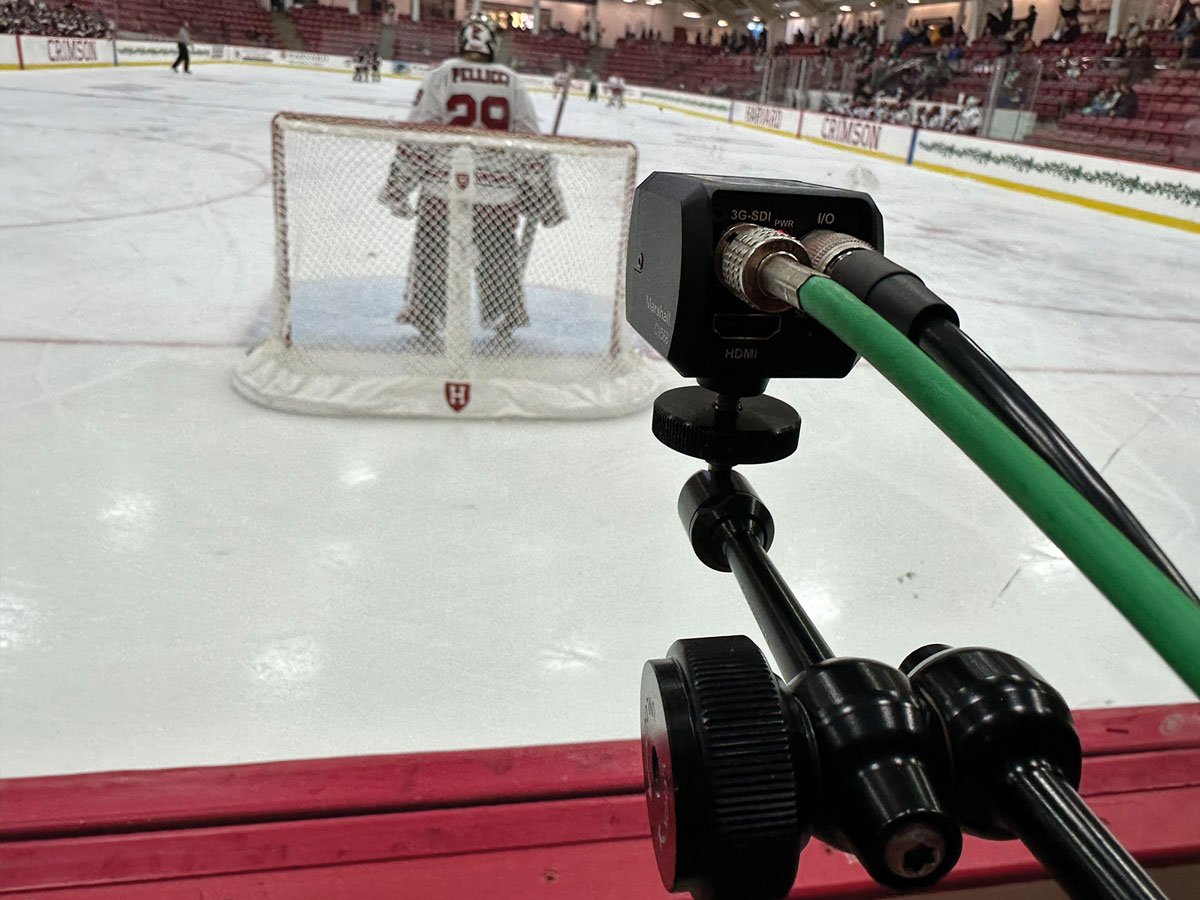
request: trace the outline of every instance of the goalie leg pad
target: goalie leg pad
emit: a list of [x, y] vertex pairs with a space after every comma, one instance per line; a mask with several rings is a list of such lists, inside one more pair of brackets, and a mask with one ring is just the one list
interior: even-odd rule
[[445, 289], [448, 241], [448, 228], [445, 202], [437, 197], [421, 196], [418, 205], [418, 220], [406, 293], [408, 304], [396, 321], [412, 324], [426, 334], [436, 333], [442, 329], [445, 318], [446, 302]]
[[481, 317], [486, 327], [514, 329], [529, 324], [521, 280], [521, 262], [516, 236], [518, 213], [515, 205], [479, 205], [474, 212], [473, 235], [478, 257], [476, 273], [481, 305]]

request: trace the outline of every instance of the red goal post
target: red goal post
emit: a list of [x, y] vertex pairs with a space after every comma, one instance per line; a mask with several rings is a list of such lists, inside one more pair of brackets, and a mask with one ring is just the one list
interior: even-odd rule
[[636, 169], [636, 150], [631, 143], [484, 131], [353, 118], [280, 113], [272, 123], [277, 273], [273, 302], [255, 344], [234, 369], [233, 385], [245, 397], [273, 408], [312, 413], [421, 416], [583, 418], [623, 415], [647, 405], [661, 385], [662, 365], [648, 359], [624, 318], [625, 247]]

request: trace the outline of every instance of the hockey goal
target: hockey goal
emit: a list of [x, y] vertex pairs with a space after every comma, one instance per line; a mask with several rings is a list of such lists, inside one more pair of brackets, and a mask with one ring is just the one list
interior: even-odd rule
[[254, 346], [235, 368], [233, 382], [240, 394], [270, 407], [302, 412], [425, 416], [586, 418], [626, 414], [649, 403], [658, 386], [658, 368], [639, 351], [624, 315], [625, 244], [637, 155], [633, 144], [280, 113], [272, 123], [277, 265], [274, 303]]

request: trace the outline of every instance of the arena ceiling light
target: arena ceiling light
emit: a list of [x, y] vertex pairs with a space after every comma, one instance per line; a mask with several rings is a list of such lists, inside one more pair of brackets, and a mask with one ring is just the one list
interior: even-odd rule
[[703, 16], [700, 12], [694, 11], [686, 11], [682, 13], [683, 17], [691, 19], [699, 19]]
[[848, 5], [842, 5], [838, 7], [839, 11], [844, 12], [852, 12], [852, 7]]
[[794, 10], [792, 10], [789, 14], [790, 17], [794, 18], [798, 18], [800, 17], [800, 13]]
[[728, 27], [728, 21], [724, 19], [720, 19], [716, 22], [718, 27]]

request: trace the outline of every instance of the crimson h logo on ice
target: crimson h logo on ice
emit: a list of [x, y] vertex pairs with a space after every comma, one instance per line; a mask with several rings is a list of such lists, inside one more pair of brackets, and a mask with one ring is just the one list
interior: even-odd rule
[[471, 387], [470, 383], [463, 383], [445, 382], [445, 394], [447, 402], [453, 411], [457, 413], [467, 406], [470, 400], [470, 391]]
[[460, 190], [466, 190], [469, 185], [470, 179], [469, 173], [456, 173], [456, 181]]

